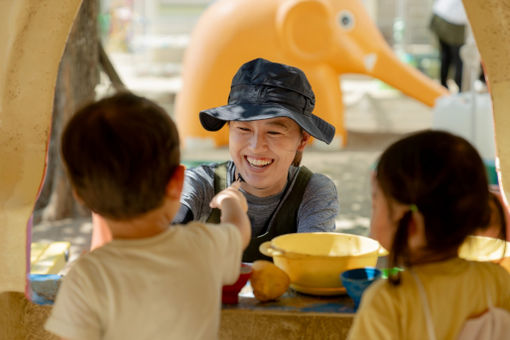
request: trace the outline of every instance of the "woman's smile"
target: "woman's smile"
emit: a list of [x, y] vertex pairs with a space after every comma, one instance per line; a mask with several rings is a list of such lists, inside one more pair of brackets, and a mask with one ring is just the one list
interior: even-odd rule
[[251, 167], [260, 168], [264, 168], [270, 165], [274, 162], [274, 159], [269, 158], [265, 158], [255, 157], [246, 156], [244, 157]]

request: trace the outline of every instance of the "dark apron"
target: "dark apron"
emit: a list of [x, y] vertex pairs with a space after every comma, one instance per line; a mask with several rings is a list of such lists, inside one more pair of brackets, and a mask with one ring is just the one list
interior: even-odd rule
[[[276, 214], [274, 218], [270, 218], [268, 224], [265, 228], [266, 232], [260, 235], [252, 237], [250, 242], [243, 254], [243, 262], [251, 262], [262, 259], [271, 261], [272, 259], [260, 253], [259, 246], [263, 243], [271, 240], [277, 236], [297, 232], [297, 213], [305, 190], [312, 175], [311, 171], [302, 165], [298, 171], [297, 176], [289, 194], [284, 193], [283, 197], [287, 197], [277, 208]], [[221, 163], [216, 167], [214, 175], [214, 189], [215, 195], [226, 187], [227, 163]], [[207, 220], [208, 223], [220, 223], [221, 210], [214, 208]]]

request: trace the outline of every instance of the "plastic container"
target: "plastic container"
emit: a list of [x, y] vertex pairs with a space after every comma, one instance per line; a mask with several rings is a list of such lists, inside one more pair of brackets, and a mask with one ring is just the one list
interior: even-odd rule
[[238, 295], [242, 288], [245, 286], [251, 275], [252, 271], [251, 265], [247, 263], [242, 263], [240, 273], [238, 280], [234, 284], [230, 285], [226, 285], [222, 287], [222, 304], [238, 304]]
[[378, 269], [373, 267], [366, 267], [364, 268], [360, 268], [348, 270], [343, 272], [340, 276], [341, 280], [343, 284], [346, 289], [348, 295], [353, 299], [356, 310], [358, 307], [362, 296], [364, 292], [368, 287], [382, 276], [382, 272]]
[[346, 293], [339, 276], [341, 273], [349, 269], [375, 266], [379, 256], [384, 250], [376, 240], [359, 235], [336, 233], [297, 233], [279, 236], [268, 242], [263, 243], [260, 247], [260, 251], [267, 256], [272, 256], [274, 263], [288, 274], [291, 282], [290, 287], [299, 292], [315, 295], [334, 295]]
[[495, 238], [482, 236], [469, 236], [459, 249], [458, 257], [473, 261], [485, 261], [497, 263], [504, 267], [510, 273], [510, 242]]

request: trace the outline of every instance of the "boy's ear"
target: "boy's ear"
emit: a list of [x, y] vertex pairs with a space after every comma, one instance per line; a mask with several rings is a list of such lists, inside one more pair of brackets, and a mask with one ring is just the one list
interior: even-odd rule
[[182, 165], [178, 165], [171, 177], [167, 185], [166, 190], [166, 195], [170, 198], [176, 200], [180, 200], [180, 198], [183, 186], [184, 181], [184, 177], [185, 167], [181, 164]]
[[303, 151], [308, 142], [310, 138], [310, 134], [306, 133], [308, 132], [303, 131], [301, 140], [298, 146], [297, 152], [298, 151]]

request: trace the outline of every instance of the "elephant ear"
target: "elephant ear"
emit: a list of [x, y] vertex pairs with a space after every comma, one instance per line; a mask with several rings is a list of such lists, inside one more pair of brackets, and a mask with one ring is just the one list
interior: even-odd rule
[[306, 60], [315, 60], [320, 59], [326, 56], [332, 47], [334, 21], [331, 8], [323, 1], [319, 0], [288, 0], [281, 5], [276, 16], [276, 26], [281, 45], [290, 54]]

